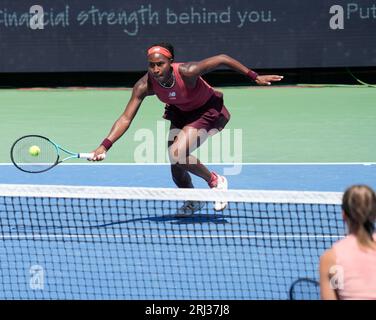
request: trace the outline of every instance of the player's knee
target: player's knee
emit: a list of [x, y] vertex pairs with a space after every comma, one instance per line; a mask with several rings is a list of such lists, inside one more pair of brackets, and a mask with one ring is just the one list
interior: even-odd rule
[[187, 155], [185, 151], [182, 151], [177, 148], [170, 147], [169, 152], [168, 151], [170, 163], [174, 165], [185, 164], [186, 164]]
[[168, 152], [169, 160], [172, 165], [172, 169], [177, 163], [177, 159], [175, 155], [176, 153], [171, 149], [173, 148], [169, 148]]

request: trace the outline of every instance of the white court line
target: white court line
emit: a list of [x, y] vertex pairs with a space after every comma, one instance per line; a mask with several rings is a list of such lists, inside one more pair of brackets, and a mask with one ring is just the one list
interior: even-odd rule
[[82, 238], [87, 239], [101, 239], [134, 238], [199, 238], [230, 238], [253, 239], [327, 239], [337, 239], [344, 238], [344, 236], [336, 235], [256, 235], [212, 235], [87, 235], [83, 234], [79, 235], [51, 234], [35, 234], [15, 235], [9, 234], [7, 235], [1, 235], [0, 239], [44, 239], [48, 238], [57, 239], [72, 239], [76, 238], [78, 239]]
[[[207, 165], [213, 165], [234, 166], [238, 166], [242, 165], [247, 166], [334, 166], [359, 165], [363, 165], [367, 166], [376, 165], [376, 162], [321, 162], [313, 163], [315, 162], [300, 163], [302, 162], [294, 163], [248, 163], [250, 162], [244, 163], [212, 163], [208, 162]], [[58, 166], [169, 166], [169, 163], [63, 163]], [[12, 163], [0, 163], [0, 166], [12, 166]]]

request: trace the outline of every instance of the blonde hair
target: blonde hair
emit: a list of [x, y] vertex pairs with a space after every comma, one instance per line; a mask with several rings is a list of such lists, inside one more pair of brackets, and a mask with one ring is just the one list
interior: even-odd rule
[[351, 233], [355, 234], [360, 244], [367, 246], [369, 246], [374, 242], [373, 238], [373, 234], [375, 230], [376, 210], [376, 196], [374, 191], [369, 187], [365, 185], [354, 185], [347, 189], [343, 195], [342, 204], [342, 208], [347, 218], [347, 222]]

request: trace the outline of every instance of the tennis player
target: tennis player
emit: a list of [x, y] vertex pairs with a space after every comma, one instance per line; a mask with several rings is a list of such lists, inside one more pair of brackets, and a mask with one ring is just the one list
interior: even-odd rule
[[343, 213], [343, 218], [348, 228], [349, 234], [343, 239], [335, 243], [332, 248], [328, 250], [321, 256], [320, 263], [320, 280], [321, 298], [327, 300], [337, 300], [354, 299], [359, 300], [372, 299], [376, 299], [376, 235], [375, 231], [376, 209], [376, 196], [374, 191], [367, 186], [361, 185], [349, 187], [344, 194], [342, 204]]
[[[269, 85], [275, 81], [280, 81], [283, 77], [276, 75], [259, 75], [234, 59], [226, 55], [217, 55], [198, 62], [174, 63], [174, 49], [172, 45], [167, 43], [159, 43], [147, 49], [148, 71], [135, 85], [130, 99], [123, 113], [114, 124], [108, 136], [94, 152], [93, 162], [103, 160], [103, 156], [111, 147], [128, 129], [145, 97], [155, 94], [166, 105], [163, 117], [171, 122], [168, 146], [173, 181], [180, 188], [193, 188], [190, 173], [200, 177], [208, 183], [209, 187], [222, 190], [227, 188], [226, 178], [214, 172], [210, 172], [207, 167], [191, 154], [198, 147], [209, 137], [223, 129], [230, 118], [230, 114], [224, 105], [222, 93], [216, 91], [207, 83], [203, 80], [202, 75], [220, 67], [225, 66], [245, 75], [260, 85]], [[179, 211], [183, 215], [189, 215], [201, 209], [203, 205], [201, 202], [187, 201]], [[217, 202], [214, 208], [219, 211], [226, 207], [226, 202]]]

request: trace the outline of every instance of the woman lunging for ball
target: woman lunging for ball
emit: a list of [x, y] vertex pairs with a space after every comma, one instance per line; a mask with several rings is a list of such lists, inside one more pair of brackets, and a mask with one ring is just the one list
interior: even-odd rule
[[[93, 161], [103, 160], [103, 156], [120, 137], [126, 132], [146, 96], [155, 95], [166, 105], [165, 112], [163, 117], [171, 122], [168, 149], [171, 166], [172, 179], [179, 188], [193, 188], [190, 173], [200, 177], [208, 183], [209, 187], [222, 190], [227, 189], [227, 179], [214, 172], [210, 172], [207, 167], [191, 154], [196, 149], [210, 136], [222, 130], [230, 119], [230, 113], [224, 105], [222, 93], [214, 90], [201, 76], [220, 67], [225, 66], [247, 76], [260, 85], [269, 85], [273, 82], [280, 81], [283, 77], [276, 75], [259, 75], [231, 57], [222, 54], [208, 58], [198, 62], [174, 63], [174, 49], [172, 45], [167, 43], [162, 43], [151, 46], [147, 51], [148, 71], [133, 87], [132, 95], [123, 113], [114, 124], [108, 136], [95, 151]], [[178, 215], [185, 216], [200, 210], [203, 206], [203, 202], [193, 201], [186, 201], [179, 210]], [[215, 202], [214, 210], [223, 210], [226, 206], [227, 202]]]

